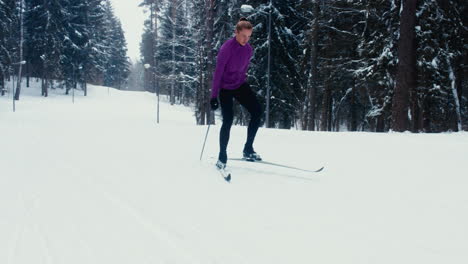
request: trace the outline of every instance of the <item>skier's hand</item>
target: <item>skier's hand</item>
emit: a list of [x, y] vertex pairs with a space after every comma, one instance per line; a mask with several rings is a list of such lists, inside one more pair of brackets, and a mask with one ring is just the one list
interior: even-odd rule
[[218, 109], [219, 105], [218, 99], [216, 98], [211, 98], [210, 102], [211, 108], [214, 111]]

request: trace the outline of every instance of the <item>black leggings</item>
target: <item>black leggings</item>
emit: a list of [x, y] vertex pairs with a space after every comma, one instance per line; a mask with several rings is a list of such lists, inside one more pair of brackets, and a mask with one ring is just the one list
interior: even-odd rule
[[226, 149], [229, 141], [230, 131], [233, 121], [233, 98], [235, 98], [241, 105], [247, 109], [251, 116], [250, 122], [248, 128], [247, 140], [243, 150], [249, 152], [253, 151], [253, 143], [261, 121], [262, 109], [260, 104], [257, 99], [256, 95], [250, 88], [249, 84], [243, 83], [238, 89], [232, 90], [221, 89], [219, 98], [223, 117], [223, 121], [220, 133], [220, 153], [226, 153]]

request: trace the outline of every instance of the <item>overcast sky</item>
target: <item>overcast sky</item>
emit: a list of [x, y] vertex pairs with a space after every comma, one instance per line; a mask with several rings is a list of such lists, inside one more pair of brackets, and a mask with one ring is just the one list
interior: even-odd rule
[[143, 8], [137, 6], [143, 1], [139, 0], [111, 0], [112, 4], [114, 8], [115, 14], [120, 20], [123, 28], [128, 46], [128, 55], [134, 63], [140, 56], [139, 49], [139, 45], [141, 41], [141, 36], [143, 32], [143, 24], [146, 16], [143, 12]]

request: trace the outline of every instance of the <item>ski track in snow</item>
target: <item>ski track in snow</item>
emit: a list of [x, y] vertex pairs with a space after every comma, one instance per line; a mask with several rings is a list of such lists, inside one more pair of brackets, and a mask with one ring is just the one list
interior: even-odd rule
[[[14, 263], [14, 259], [20, 242], [21, 237], [23, 234], [25, 230], [26, 226], [26, 214], [21, 217], [16, 218], [18, 219], [17, 223], [15, 226], [15, 232], [13, 233], [11, 242], [9, 242], [10, 247], [8, 253], [7, 264], [12, 264]], [[18, 208], [21, 207], [16, 204], [23, 201], [19, 193], [18, 196], [18, 201], [14, 204], [12, 205]], [[24, 207], [24, 202], [23, 205]]]
[[[34, 211], [37, 210], [36, 204], [38, 201], [37, 197], [31, 196], [30, 207], [25, 200], [25, 204], [24, 208], [26, 209], [27, 215], [26, 213], [27, 221], [28, 221], [32, 222], [32, 226], [33, 226], [35, 231], [40, 238], [42, 243], [41, 244], [41, 245], [43, 249], [45, 262], [47, 264], [53, 264], [55, 263], [53, 255], [51, 249], [50, 244], [50, 240], [47, 234], [44, 230], [42, 225], [39, 220], [38, 217], [34, 217]], [[39, 221], [34, 221], [34, 219], [38, 220]]]
[[10, 264], [16, 263], [15, 260], [19, 246], [20, 242], [24, 239], [23, 237], [28, 229], [33, 232], [39, 237], [40, 241], [40, 247], [42, 248], [43, 256], [45, 263], [50, 264], [56, 263], [53, 260], [53, 255], [50, 248], [49, 241], [48, 237], [42, 228], [39, 222], [33, 220], [39, 220], [34, 213], [36, 206], [38, 200], [32, 196], [32, 194], [27, 195], [31, 198], [27, 199], [21, 193], [19, 200], [20, 206], [18, 207], [23, 209], [23, 217], [20, 217], [20, 220], [15, 228], [16, 230], [13, 235], [13, 240], [9, 251], [9, 255], [7, 263]]
[[[136, 208], [120, 198], [106, 190], [100, 189], [103, 196], [112, 204], [126, 213], [133, 218], [134, 221], [153, 234], [155, 239], [167, 243], [171, 252], [175, 252], [173, 254], [179, 250], [186, 252], [187, 249], [182, 247], [181, 243], [183, 239], [183, 235], [174, 230], [171, 230], [167, 227], [155, 222], [155, 221], [148, 218], [141, 214]], [[189, 259], [185, 256], [184, 262], [189, 263]]]

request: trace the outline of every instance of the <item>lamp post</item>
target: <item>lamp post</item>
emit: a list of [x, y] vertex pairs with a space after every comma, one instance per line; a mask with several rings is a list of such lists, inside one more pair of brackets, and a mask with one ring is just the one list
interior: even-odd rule
[[157, 96], [157, 122], [159, 125], [159, 104], [160, 100], [159, 93], [159, 89], [160, 88], [156, 89], [156, 76], [155, 67], [150, 65], [150, 64], [147, 63], [143, 65], [146, 70], [150, 70], [148, 69], [152, 68], [153, 78], [153, 89], [155, 92]]
[[[272, 1], [270, 0], [269, 5], [269, 9], [268, 13], [262, 11], [258, 11], [259, 13], [264, 15], [268, 15], [268, 47], [267, 78], [267, 89], [265, 97], [266, 101], [265, 122], [265, 127], [268, 128], [269, 126], [270, 104], [270, 76], [271, 54], [271, 15]], [[254, 9], [251, 5], [242, 5], [241, 7], [241, 11], [245, 13], [251, 13], [255, 10]]]
[[[12, 77], [12, 91], [13, 107], [13, 111], [14, 113], [16, 108], [15, 105], [15, 96], [16, 92], [14, 83]], [[16, 63], [12, 63], [12, 65], [17, 65], [21, 66], [27, 63], [24, 60]], [[18, 76], [18, 80], [17, 82], [19, 87], [21, 84], [21, 75]]]

